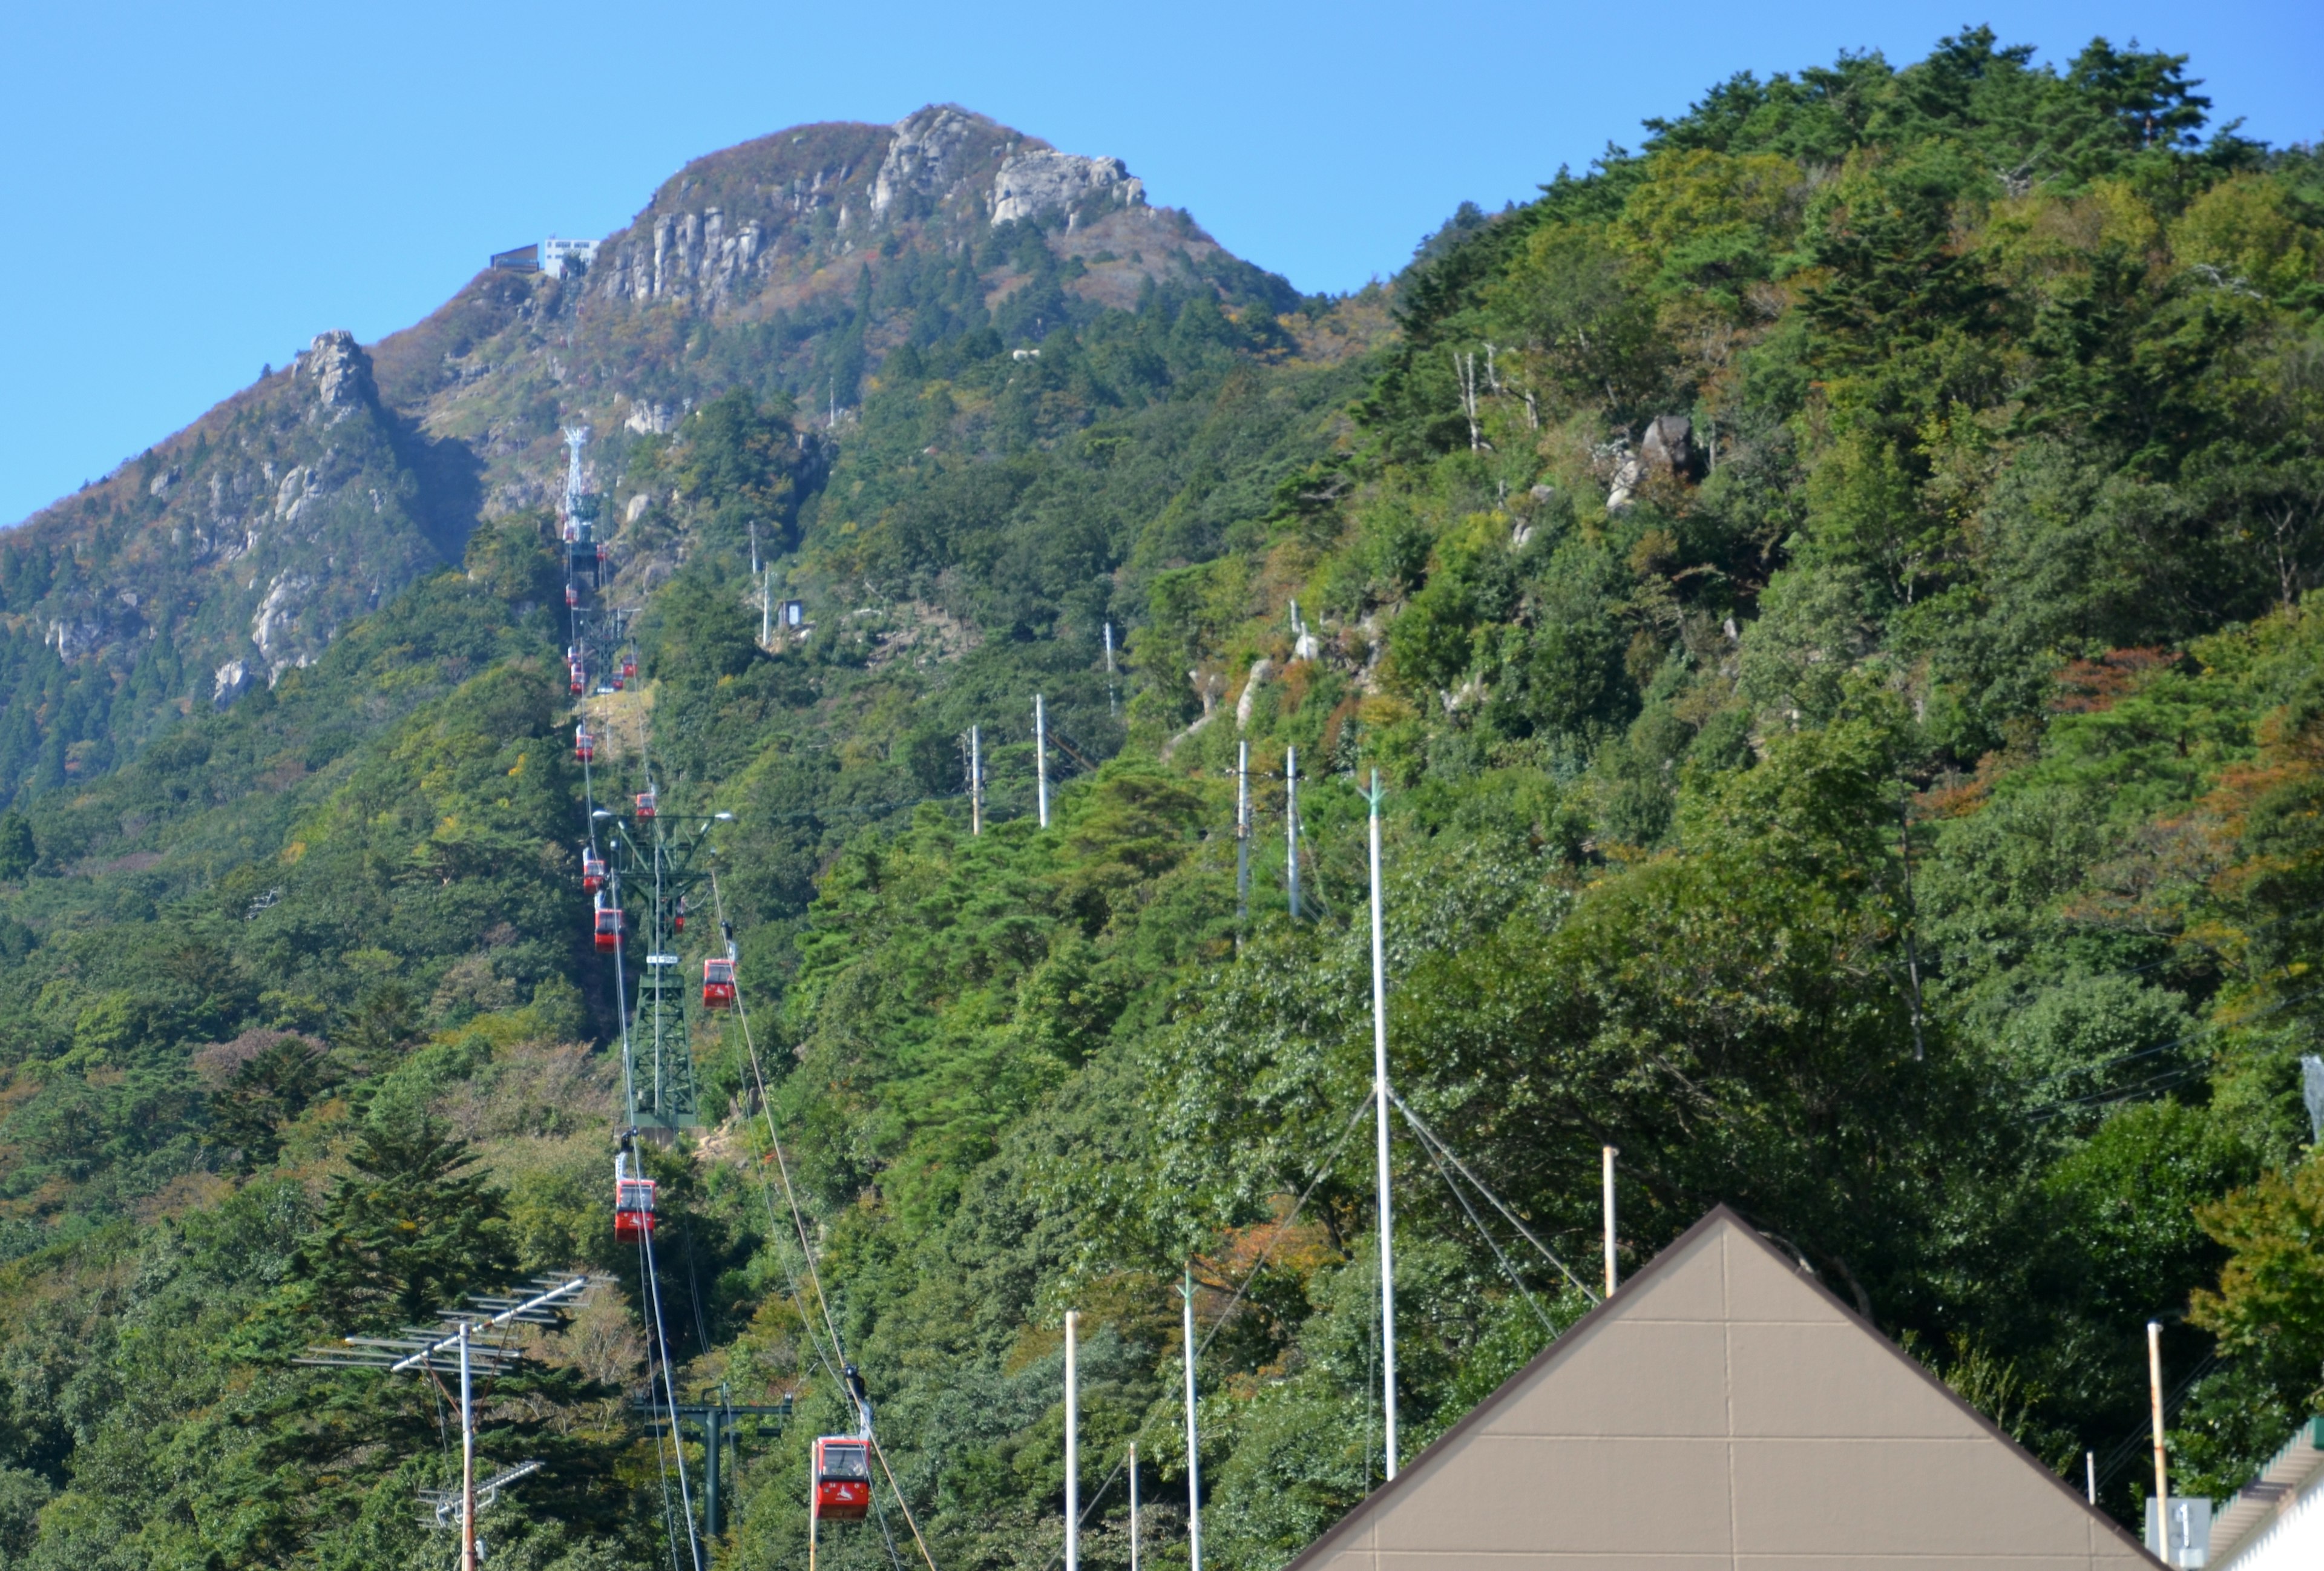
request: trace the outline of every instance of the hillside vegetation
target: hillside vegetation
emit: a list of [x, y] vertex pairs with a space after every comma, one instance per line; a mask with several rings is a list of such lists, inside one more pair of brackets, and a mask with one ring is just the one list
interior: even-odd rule
[[[457, 1475], [456, 1433], [426, 1384], [290, 1364], [312, 1342], [405, 1324], [463, 1291], [585, 1265], [606, 1278], [588, 1308], [484, 1405], [482, 1455], [546, 1463], [484, 1519], [494, 1567], [689, 1566], [669, 1453], [632, 1412], [658, 1289], [686, 1392], [797, 1408], [745, 1442], [708, 1566], [803, 1565], [807, 1441], [852, 1426], [838, 1358], [862, 1367], [901, 1499], [819, 1546], [839, 1571], [929, 1558], [944, 1571], [1053, 1571], [1062, 1557], [1062, 1312], [1080, 1309], [1085, 1559], [1128, 1564], [1124, 1447], [1139, 1444], [1145, 1558], [1185, 1565], [1178, 1289], [1190, 1272], [1198, 1328], [1206, 1565], [1272, 1571], [1380, 1481], [1363, 795], [1382, 781], [1392, 1075], [1413, 1113], [1581, 1279], [1536, 1253], [1402, 1123], [1395, 1163], [1403, 1448], [1418, 1450], [1588, 1307], [1600, 1146], [1620, 1147], [1626, 1270], [1724, 1200], [2061, 1473], [2095, 1450], [2106, 1509], [2142, 1509], [2146, 1319], [2165, 1320], [2177, 1477], [2224, 1494], [2324, 1400], [2324, 1169], [2303, 1095], [2324, 901], [2324, 165], [2216, 128], [2182, 59], [2093, 43], [2060, 71], [1972, 29], [1900, 69], [1876, 57], [1714, 88], [1690, 112], [1507, 212], [1455, 214], [1391, 285], [1309, 300], [1122, 193], [995, 222], [971, 190], [1019, 144], [961, 111], [784, 134], [695, 165], [581, 278], [483, 286], [375, 355], [378, 413], [426, 402], [430, 441], [482, 444], [488, 522], [279, 679], [35, 782], [0, 824], [0, 1565], [43, 1567], [440, 1566], [452, 1551], [410, 1492]], [[610, 1235], [620, 1004], [587, 938], [553, 537], [537, 472], [560, 420], [581, 419], [646, 682], [595, 698], [599, 801], [656, 783], [674, 814], [732, 812], [689, 966], [734, 925], [748, 1013], [696, 1022], [706, 1128], [646, 1160], [662, 1187], [657, 1282]], [[771, 268], [645, 277], [637, 244], [708, 203], [724, 224], [765, 203]], [[1034, 820], [1033, 695], [1053, 727], [1051, 823]], [[1257, 825], [1239, 910], [1235, 769], [1247, 744]], [[1297, 750], [1302, 910], [1289, 910], [1285, 803]], [[810, 626], [760, 641], [760, 593], [804, 601]], [[76, 678], [32, 644], [4, 698]], [[972, 835], [964, 744], [973, 725], [991, 781]], [[828, 208], [781, 159], [831, 165]], [[814, 1273], [783, 1199], [798, 1182]]]

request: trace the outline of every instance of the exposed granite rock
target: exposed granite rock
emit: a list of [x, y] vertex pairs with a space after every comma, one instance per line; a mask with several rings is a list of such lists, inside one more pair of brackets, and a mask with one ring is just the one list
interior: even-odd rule
[[312, 340], [309, 348], [296, 356], [292, 369], [294, 379], [313, 384], [315, 405], [307, 418], [334, 423], [362, 408], [377, 402], [370, 360], [351, 332], [342, 329], [320, 333]]
[[1061, 210], [1077, 217], [1077, 210], [1093, 203], [1104, 207], [1142, 208], [1146, 203], [1142, 180], [1130, 176], [1122, 162], [1116, 158], [1085, 156], [1040, 149], [1018, 152], [1003, 162], [993, 184], [993, 226]]
[[1667, 473], [1688, 475], [1694, 473], [1697, 455], [1692, 442], [1691, 420], [1683, 415], [1664, 414], [1650, 421], [1639, 454], [1646, 467]]
[[928, 106], [894, 124], [894, 134], [874, 180], [871, 207], [875, 218], [884, 217], [900, 195], [909, 192], [934, 199], [945, 196], [959, 180], [970, 140], [984, 122], [953, 105]]

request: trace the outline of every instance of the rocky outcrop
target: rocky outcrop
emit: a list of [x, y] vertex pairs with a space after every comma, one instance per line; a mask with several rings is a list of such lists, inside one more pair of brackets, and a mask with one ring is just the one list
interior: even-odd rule
[[1665, 413], [1650, 421], [1640, 448], [1640, 458], [1649, 470], [1691, 476], [1696, 472], [1697, 454], [1692, 437], [1692, 425], [1689, 417]]
[[370, 360], [351, 332], [341, 329], [321, 333], [293, 360], [292, 375], [301, 385], [311, 385], [313, 402], [306, 418], [330, 425], [377, 402]]
[[1142, 180], [1130, 175], [1124, 163], [1118, 158], [1089, 157], [1041, 149], [1015, 152], [1002, 164], [994, 182], [991, 222], [994, 226], [1056, 212], [1067, 213], [1070, 226], [1087, 208], [1139, 208], [1147, 205]]
[[951, 195], [962, 180], [973, 138], [980, 129], [991, 130], [991, 124], [951, 104], [927, 106], [894, 124], [893, 135], [872, 186], [872, 208], [874, 218], [885, 218], [900, 198], [913, 194], [934, 200]]

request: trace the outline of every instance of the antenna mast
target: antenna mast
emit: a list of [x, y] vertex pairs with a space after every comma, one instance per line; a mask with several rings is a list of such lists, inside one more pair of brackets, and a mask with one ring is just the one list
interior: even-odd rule
[[1388, 1106], [1390, 1099], [1387, 1047], [1379, 810], [1381, 791], [1376, 768], [1368, 797], [1370, 809], [1369, 827], [1373, 1023], [1375, 1046], [1377, 1177], [1382, 1325], [1385, 1476], [1392, 1483], [1397, 1470], [1394, 1263], [1390, 1183]]

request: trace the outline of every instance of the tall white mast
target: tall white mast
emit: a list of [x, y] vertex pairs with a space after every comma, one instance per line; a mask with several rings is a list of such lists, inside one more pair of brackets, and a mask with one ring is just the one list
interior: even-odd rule
[[1386, 1477], [1393, 1482], [1397, 1472], [1397, 1437], [1393, 1237], [1390, 1187], [1389, 1088], [1387, 1048], [1379, 809], [1381, 794], [1378, 773], [1374, 769], [1369, 800], [1373, 1021], [1375, 1055], [1376, 1154], [1383, 1359], [1382, 1368]]

